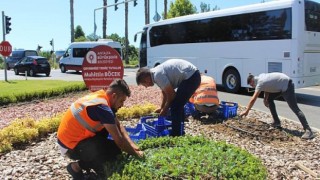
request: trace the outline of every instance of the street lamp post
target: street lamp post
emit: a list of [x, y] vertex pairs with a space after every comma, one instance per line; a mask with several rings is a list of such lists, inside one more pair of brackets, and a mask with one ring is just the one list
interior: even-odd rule
[[94, 38], [96, 38], [96, 31], [97, 27], [96, 22], [96, 11], [102, 9], [114, 6], [121, 4], [127, 3], [132, 1], [136, 1], [134, 0], [125, 0], [127, 1], [118, 2], [120, 3], [115, 3], [111, 5], [104, 6], [94, 9]]

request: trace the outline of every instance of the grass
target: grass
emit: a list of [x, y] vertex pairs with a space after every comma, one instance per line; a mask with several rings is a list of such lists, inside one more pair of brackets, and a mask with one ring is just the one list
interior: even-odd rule
[[9, 96], [15, 94], [29, 93], [37, 91], [41, 91], [53, 89], [58, 89], [74, 85], [80, 85], [84, 83], [82, 82], [71, 81], [53, 80], [44, 81], [34, 80], [16, 80], [7, 82], [1, 80], [0, 85], [0, 96]]
[[86, 88], [84, 82], [73, 81], [51, 80], [46, 81], [32, 80], [24, 81], [26, 80], [16, 80], [8, 82], [0, 81], [0, 105], [4, 105], [12, 103], [27, 101], [55, 96], [71, 92], [85, 90]]

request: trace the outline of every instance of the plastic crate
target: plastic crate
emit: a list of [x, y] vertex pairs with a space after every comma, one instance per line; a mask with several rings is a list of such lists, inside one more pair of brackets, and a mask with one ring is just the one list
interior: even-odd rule
[[[147, 137], [146, 133], [146, 129], [145, 129], [144, 125], [143, 125], [139, 123], [135, 128], [127, 127], [125, 127], [126, 131], [127, 131], [130, 138], [135, 142], [137, 142], [142, 139], [146, 139]], [[109, 133], [108, 139], [111, 139], [112, 141], [112, 137]]]
[[[146, 116], [141, 118], [140, 123], [143, 124], [146, 130], [147, 137], [148, 136], [155, 137], [166, 136], [170, 135], [172, 130], [172, 122], [163, 117]], [[181, 127], [181, 131], [185, 130], [184, 129], [184, 122], [182, 122]]]
[[196, 111], [195, 107], [193, 103], [187, 102], [184, 107], [184, 112], [186, 117], [194, 115], [194, 114]]
[[237, 116], [238, 103], [232, 102], [221, 101], [218, 109], [218, 117], [225, 119], [231, 118]]
[[[196, 113], [196, 111], [195, 107], [193, 103], [187, 102], [184, 106], [184, 113], [185, 117], [192, 116]], [[169, 107], [168, 115], [166, 117], [167, 120], [172, 120], [171, 111], [170, 113], [170, 109]]]

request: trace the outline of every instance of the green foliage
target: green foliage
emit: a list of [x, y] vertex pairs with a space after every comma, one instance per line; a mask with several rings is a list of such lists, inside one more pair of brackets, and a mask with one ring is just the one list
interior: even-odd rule
[[140, 105], [135, 105], [131, 107], [124, 107], [120, 108], [117, 112], [117, 117], [121, 120], [135, 118], [143, 116], [150, 114], [156, 110], [157, 106], [153, 104], [147, 103], [148, 104]]
[[56, 132], [60, 123], [60, 120], [63, 114], [62, 113], [50, 118], [46, 118], [40, 121], [34, 121], [36, 120], [30, 118], [24, 119], [18, 119], [14, 121], [8, 126], [0, 130], [0, 153], [3, 153], [11, 151], [14, 147], [15, 146], [24, 143], [28, 143], [33, 142], [31, 141], [40, 138], [38, 137], [43, 137], [49, 133]]
[[88, 41], [85, 36], [81, 36], [77, 38], [75, 38], [75, 42], [84, 42]]
[[0, 55], [0, 69], [4, 69], [4, 59], [2, 55]]
[[38, 131], [39, 135], [42, 137], [49, 133], [56, 132], [59, 126], [61, 119], [63, 115], [64, 114], [57, 114], [57, 115], [51, 118], [42, 119], [42, 120], [37, 122], [35, 126]]
[[88, 39], [86, 40], [92, 41], [96, 41], [97, 39], [101, 39], [101, 36], [95, 35], [93, 34], [95, 33], [93, 33], [89, 34], [86, 38]]
[[107, 39], [112, 39], [114, 41], [120, 42], [122, 45], [123, 47], [125, 43], [125, 37], [120, 37], [117, 33], [113, 33], [107, 37], [109, 38]]
[[47, 58], [51, 67], [51, 68], [56, 69], [60, 68], [59, 67], [59, 65], [56, 59], [54, 62], [55, 56], [54, 58], [54, 54], [49, 51], [40, 51], [39, 53], [39, 57], [40, 56]]
[[172, 18], [186, 15], [195, 14], [197, 12], [196, 7], [189, 1], [191, 0], [177, 0], [173, 2], [170, 2], [170, 7], [167, 16], [168, 19]]
[[48, 98], [49, 97], [61, 95], [67, 93], [86, 90], [87, 88], [83, 82], [69, 81], [71, 82], [65, 81], [40, 81], [34, 80], [20, 81], [16, 81], [4, 82], [0, 82], [0, 106], [18, 102], [29, 101], [36, 99]]
[[75, 39], [77, 39], [81, 37], [84, 37], [85, 39], [85, 33], [83, 31], [81, 26], [79, 24], [77, 27], [76, 25], [75, 32]]
[[[0, 130], [0, 153], [10, 152], [13, 148], [14, 150], [14, 146], [22, 143], [29, 143], [33, 140], [45, 136], [49, 133], [56, 132], [59, 126], [62, 117], [63, 117], [64, 113], [59, 113], [54, 116], [49, 118], [45, 118], [41, 120], [37, 121], [33, 119], [29, 118], [23, 119], [18, 119], [14, 121], [8, 126]], [[133, 112], [135, 113], [135, 116], [139, 117], [148, 114], [154, 110], [156, 106], [154, 105], [148, 104], [146, 105], [135, 106], [130, 108], [126, 108], [122, 107], [117, 113], [118, 118], [128, 116], [126, 111]], [[137, 107], [139, 109], [137, 112]]]
[[23, 120], [19, 120], [13, 121], [13, 122], [10, 126], [6, 127], [0, 131], [0, 153], [10, 151], [14, 147], [11, 145], [21, 143], [25, 143], [29, 141], [38, 137], [38, 133], [37, 129], [34, 128], [36, 122], [32, 119], [25, 119]]
[[[207, 12], [211, 11], [210, 6], [210, 4], [208, 4], [201, 2], [200, 7], [201, 13], [206, 12]], [[212, 11], [213, 11], [221, 9], [216, 5], [213, 9], [212, 7]]]
[[139, 143], [140, 148], [145, 152], [145, 159], [137, 159], [131, 156], [129, 157], [122, 155], [116, 163], [107, 163], [105, 168], [109, 179], [260, 179], [266, 179], [267, 175], [266, 167], [264, 167], [259, 159], [253, 156], [246, 151], [223, 142], [217, 142], [211, 141], [202, 137], [196, 137], [187, 136], [183, 137], [172, 137], [152, 138], [141, 141]]

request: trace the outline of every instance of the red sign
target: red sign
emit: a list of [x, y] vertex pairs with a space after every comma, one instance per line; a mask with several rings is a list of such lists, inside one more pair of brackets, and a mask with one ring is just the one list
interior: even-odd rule
[[86, 55], [83, 61], [82, 68], [82, 73], [83, 79], [87, 87], [92, 91], [96, 91], [102, 89], [106, 89], [109, 85], [114, 79], [122, 79], [124, 74], [124, 70], [122, 60], [120, 56], [116, 50], [108, 46], [104, 45], [100, 45], [91, 49]]
[[7, 41], [2, 41], [0, 44], [0, 54], [2, 54], [4, 56], [8, 56], [10, 55], [12, 51], [12, 47], [10, 43]]

